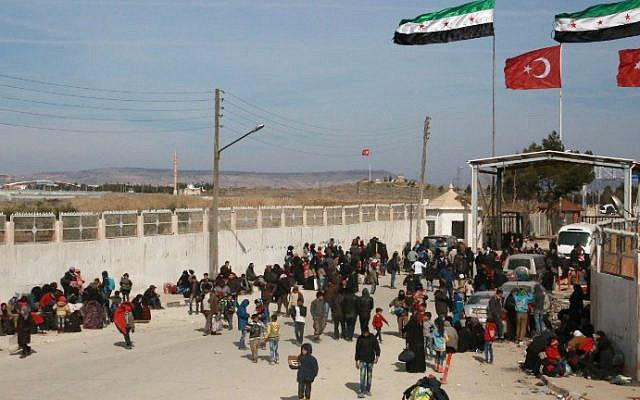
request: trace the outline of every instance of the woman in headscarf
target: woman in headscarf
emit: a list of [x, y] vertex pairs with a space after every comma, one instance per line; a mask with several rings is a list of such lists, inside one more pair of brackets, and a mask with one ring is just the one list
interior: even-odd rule
[[18, 303], [19, 314], [18, 314], [16, 330], [17, 334], [18, 344], [22, 350], [21, 357], [23, 358], [31, 354], [32, 350], [29, 345], [31, 337], [32, 330], [35, 329], [35, 324], [31, 314], [31, 309], [26, 298], [23, 297]]
[[357, 298], [357, 309], [360, 325], [361, 333], [364, 327], [368, 327], [371, 316], [371, 313], [374, 308], [374, 302], [373, 298], [369, 294], [368, 288], [363, 288], [361, 296]]
[[389, 307], [393, 310], [393, 314], [397, 316], [398, 331], [402, 338], [404, 336], [404, 328], [408, 320], [409, 306], [407, 303], [407, 299], [404, 290], [400, 290], [397, 297], [390, 302]]
[[246, 279], [247, 279], [251, 282], [252, 282], [257, 278], [256, 274], [254, 270], [254, 263], [249, 263], [245, 273]]
[[406, 369], [408, 373], [425, 372], [426, 370], [425, 353], [424, 345], [423, 326], [423, 322], [424, 316], [423, 311], [420, 307], [417, 312], [415, 312], [407, 324], [404, 328], [404, 331], [406, 339], [406, 345], [415, 355], [414, 359], [410, 362], [406, 363]]

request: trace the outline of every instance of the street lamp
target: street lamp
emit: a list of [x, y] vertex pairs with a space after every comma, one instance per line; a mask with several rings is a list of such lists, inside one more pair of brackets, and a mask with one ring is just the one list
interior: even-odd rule
[[219, 165], [221, 152], [250, 135], [264, 128], [264, 124], [258, 124], [255, 128], [226, 145], [221, 148], [219, 142], [220, 95], [220, 91], [216, 88], [215, 99], [215, 105], [216, 109], [215, 120], [214, 145], [213, 195], [209, 223], [209, 276], [214, 277], [217, 275], [218, 263], [218, 239], [219, 223], [218, 218], [219, 196]]

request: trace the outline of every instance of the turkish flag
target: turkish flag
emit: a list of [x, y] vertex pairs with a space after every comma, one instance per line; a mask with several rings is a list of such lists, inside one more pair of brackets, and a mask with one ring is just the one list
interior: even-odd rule
[[369, 148], [364, 148], [363, 150], [362, 148], [362, 153], [361, 153], [363, 157], [368, 157], [370, 155], [370, 151]]
[[617, 83], [619, 87], [640, 87], [640, 49], [619, 50], [620, 62], [617, 78]]
[[550, 47], [532, 51], [506, 60], [506, 64], [504, 70], [506, 87], [510, 89], [522, 90], [535, 89], [540, 89], [561, 88], [561, 53], [560, 46]]

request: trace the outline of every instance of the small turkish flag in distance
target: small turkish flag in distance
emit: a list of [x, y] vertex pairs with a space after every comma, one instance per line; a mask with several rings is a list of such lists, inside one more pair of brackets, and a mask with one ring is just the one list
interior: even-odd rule
[[640, 49], [627, 49], [619, 51], [620, 61], [617, 79], [617, 85], [620, 87], [640, 87]]
[[505, 83], [507, 88], [517, 90], [542, 89], [561, 88], [561, 57], [560, 46], [550, 47], [532, 51], [506, 60], [504, 71], [505, 75]]
[[364, 148], [363, 150], [362, 148], [362, 153], [361, 153], [363, 157], [368, 157], [370, 154], [370, 149], [368, 148]]

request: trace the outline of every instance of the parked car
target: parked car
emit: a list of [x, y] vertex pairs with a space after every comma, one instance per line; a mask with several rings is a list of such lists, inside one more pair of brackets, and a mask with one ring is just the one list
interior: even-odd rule
[[600, 214], [607, 215], [617, 215], [618, 213], [617, 209], [616, 209], [615, 205], [611, 204], [604, 204], [606, 205], [602, 205], [599, 209]]
[[535, 278], [544, 271], [546, 267], [545, 262], [545, 256], [540, 254], [517, 254], [508, 256], [504, 264], [503, 269], [507, 278], [511, 279], [514, 275], [517, 268], [521, 267], [526, 268], [528, 274], [531, 278]]
[[563, 258], [569, 258], [572, 250], [573, 250], [576, 243], [580, 244], [586, 253], [590, 255], [592, 260], [594, 259], [596, 248], [596, 238], [598, 234], [597, 225], [584, 223], [577, 223], [564, 226], [559, 230], [557, 243], [558, 249], [558, 257]]
[[427, 248], [435, 253], [436, 249], [446, 252], [457, 245], [457, 239], [452, 236], [441, 235], [439, 236], [425, 236], [422, 241], [422, 246]]
[[464, 309], [465, 316], [468, 318], [471, 317], [477, 318], [482, 324], [486, 323], [487, 315], [487, 309], [490, 298], [494, 295], [495, 291], [480, 291], [475, 293], [467, 299]]

